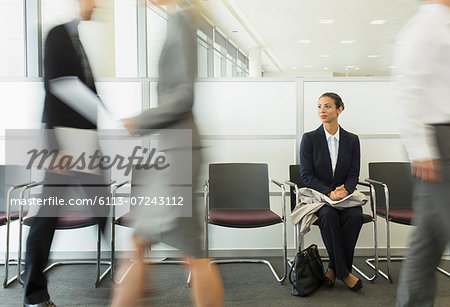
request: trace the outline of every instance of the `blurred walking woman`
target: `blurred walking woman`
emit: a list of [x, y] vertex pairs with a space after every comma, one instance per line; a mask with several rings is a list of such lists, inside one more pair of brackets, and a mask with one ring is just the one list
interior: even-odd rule
[[[340, 127], [338, 123], [338, 117], [344, 109], [344, 105], [340, 96], [331, 92], [322, 94], [318, 102], [318, 115], [323, 124], [318, 129], [304, 134], [300, 149], [300, 168], [302, 181], [308, 187], [328, 196], [333, 200], [339, 200], [354, 192], [357, 183], [360, 169], [360, 145], [358, 137]], [[330, 259], [326, 275], [328, 286], [333, 287], [336, 278], [341, 279], [347, 287], [354, 291], [362, 289], [362, 282], [351, 273], [355, 246], [357, 241], [362, 224], [362, 206], [347, 208], [342, 210], [325, 205], [317, 212], [319, 228]]]
[[[147, 110], [137, 117], [124, 120], [125, 125], [132, 134], [143, 130], [140, 129], [188, 129], [192, 131], [192, 148], [180, 148], [180, 144], [168, 145], [166, 152], [166, 158], [184, 156], [183, 161], [192, 154], [192, 176], [193, 192], [195, 192], [195, 185], [201, 161], [200, 140], [192, 113], [194, 98], [194, 83], [197, 73], [197, 19], [198, 13], [197, 4], [192, 0], [152, 0], [151, 3], [158, 6], [167, 5], [170, 11], [167, 26], [167, 37], [159, 61], [158, 100], [158, 107]], [[136, 246], [136, 263], [121, 285], [117, 286], [114, 290], [112, 306], [137, 306], [142, 295], [144, 287], [147, 267], [144, 262], [144, 250], [159, 242], [165, 243], [181, 250], [188, 260], [192, 274], [191, 291], [196, 306], [223, 306], [223, 288], [217, 268], [213, 265], [209, 265], [210, 259], [203, 258], [201, 242], [201, 220], [199, 211], [192, 197], [192, 217], [177, 217], [168, 210], [160, 214], [138, 215], [135, 225], [134, 242]], [[163, 180], [170, 185], [172, 179], [177, 180], [177, 178], [161, 175], [156, 181]], [[150, 190], [160, 194], [159, 189], [151, 185], [151, 180], [144, 180]], [[159, 130], [161, 140], [166, 141], [163, 136], [165, 130]], [[182, 8], [177, 11], [177, 5]]]

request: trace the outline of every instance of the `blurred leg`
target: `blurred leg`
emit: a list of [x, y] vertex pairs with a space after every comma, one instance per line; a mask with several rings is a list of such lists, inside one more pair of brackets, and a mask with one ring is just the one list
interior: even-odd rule
[[[133, 306], [137, 306], [143, 295], [143, 291], [146, 280], [147, 272], [147, 266], [144, 262], [144, 255], [145, 249], [151, 247], [150, 243], [142, 237], [135, 234], [133, 239], [136, 246], [135, 257], [133, 257], [136, 261], [132, 268], [121, 284], [115, 286], [111, 305], [112, 307]], [[124, 270], [122, 268], [129, 268], [129, 261], [123, 261], [118, 272], [118, 273]]]
[[410, 243], [410, 247], [407, 258], [404, 262], [401, 271], [397, 296], [397, 306], [433, 306], [434, 300], [436, 283], [435, 279], [436, 269], [446, 245], [449, 241], [449, 225], [450, 213], [448, 185], [442, 183], [426, 183], [417, 181], [415, 188], [415, 193], [413, 201], [414, 205], [415, 215], [414, 225], [416, 226], [411, 236]]
[[27, 240], [26, 247], [25, 265], [24, 284], [24, 304], [37, 304], [49, 299], [50, 299], [47, 287], [47, 279], [43, 271], [47, 265], [51, 246], [56, 226], [58, 221], [58, 217], [35, 217], [31, 226]]
[[216, 307], [223, 306], [223, 284], [218, 270], [215, 264], [210, 264], [211, 259], [207, 258], [189, 258], [189, 266], [192, 273], [191, 292], [195, 305], [199, 307], [207, 306]]

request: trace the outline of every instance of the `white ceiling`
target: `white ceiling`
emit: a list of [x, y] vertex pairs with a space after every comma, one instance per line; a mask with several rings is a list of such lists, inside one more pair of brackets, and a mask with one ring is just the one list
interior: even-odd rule
[[[395, 38], [401, 28], [416, 11], [420, 1], [416, 0], [206, 0], [204, 4], [212, 21], [246, 53], [251, 47], [262, 46], [263, 70], [267, 73], [280, 73], [303, 76], [318, 74], [360, 76], [385, 76], [390, 74], [390, 67], [392, 60], [392, 49]], [[374, 20], [385, 20], [384, 24], [376, 25], [369, 23]], [[320, 20], [335, 20], [330, 24], [321, 24]], [[310, 41], [301, 43], [301, 40]]]

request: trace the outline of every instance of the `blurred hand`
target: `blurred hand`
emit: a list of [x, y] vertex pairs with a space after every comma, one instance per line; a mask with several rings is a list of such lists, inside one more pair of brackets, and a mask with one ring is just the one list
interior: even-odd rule
[[125, 127], [130, 133], [130, 134], [134, 134], [132, 132], [137, 129], [134, 118], [126, 118], [121, 120], [123, 123]]
[[441, 161], [437, 159], [429, 159], [431, 160], [419, 161], [411, 161], [411, 172], [412, 176], [420, 179], [427, 182], [436, 182], [442, 180], [442, 170]]

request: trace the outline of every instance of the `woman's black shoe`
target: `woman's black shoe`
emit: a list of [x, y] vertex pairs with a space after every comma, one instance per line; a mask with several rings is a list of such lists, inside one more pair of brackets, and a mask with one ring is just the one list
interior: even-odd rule
[[357, 282], [353, 287], [348, 286], [343, 280], [344, 283], [350, 290], [355, 291], [355, 292], [360, 290], [363, 286], [363, 284], [361, 280], [359, 278]]
[[[324, 278], [324, 284], [329, 288], [330, 288], [334, 287], [335, 281], [333, 281], [330, 279], [325, 275]], [[330, 270], [329, 268], [326, 273], [328, 273], [328, 270]]]
[[333, 288], [335, 283], [335, 282], [331, 280], [326, 277], [324, 277], [324, 284], [329, 288]]

